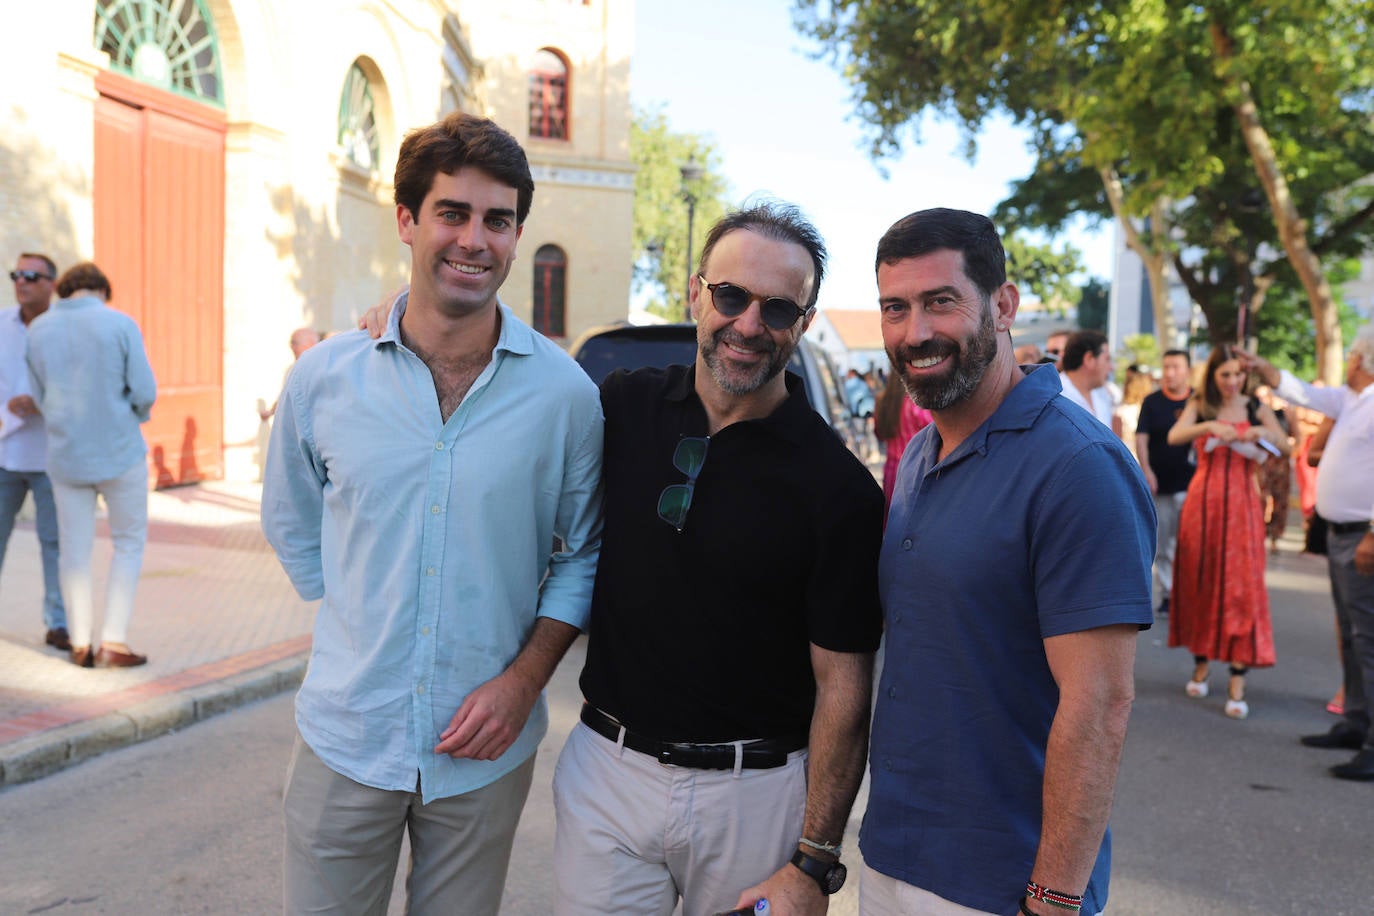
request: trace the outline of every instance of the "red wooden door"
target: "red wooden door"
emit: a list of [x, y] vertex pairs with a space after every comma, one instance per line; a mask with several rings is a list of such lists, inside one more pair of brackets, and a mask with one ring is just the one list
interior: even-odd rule
[[112, 304], [138, 321], [159, 387], [158, 399], [144, 433], [150, 447], [150, 475], [158, 487], [223, 477], [223, 332], [224, 118], [220, 112], [114, 74], [104, 72], [96, 80], [100, 94], [95, 111], [95, 260], [110, 277], [114, 293]]

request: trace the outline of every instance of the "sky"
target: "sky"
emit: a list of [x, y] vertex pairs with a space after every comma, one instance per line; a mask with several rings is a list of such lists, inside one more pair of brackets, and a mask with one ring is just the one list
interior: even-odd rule
[[[897, 219], [919, 209], [944, 205], [988, 214], [1008, 193], [1011, 182], [1028, 175], [1033, 161], [1023, 135], [1005, 123], [987, 127], [979, 137], [976, 158], [969, 162], [954, 124], [928, 119], [923, 123], [920, 143], [908, 138], [900, 156], [882, 160], [887, 179], [867, 153], [866, 131], [851, 114], [850, 91], [831, 62], [811, 57], [815, 45], [792, 27], [792, 0], [638, 0], [630, 95], [637, 108], [662, 103], [673, 131], [702, 134], [716, 143], [735, 204], [754, 192], [768, 194], [798, 204], [826, 238], [831, 258], [818, 304], [835, 308], [877, 308], [872, 258], [878, 238]], [[1081, 228], [1061, 238], [1082, 251], [1089, 276], [1110, 278], [1113, 239], [1110, 224], [1091, 230]]]

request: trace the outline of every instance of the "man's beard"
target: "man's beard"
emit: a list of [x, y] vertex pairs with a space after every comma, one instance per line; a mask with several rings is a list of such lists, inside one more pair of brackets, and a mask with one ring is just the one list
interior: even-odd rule
[[[746, 338], [727, 326], [719, 330], [711, 337], [700, 339], [698, 345], [705, 364], [719, 387], [725, 392], [736, 395], [748, 395], [760, 389], [784, 369], [792, 352], [792, 347], [780, 347], [771, 335], [764, 334], [752, 339]], [[768, 354], [768, 359], [753, 370], [741, 370], [729, 364], [719, 351], [722, 342], [732, 343], [745, 348], [753, 348]]]
[[[893, 369], [911, 397], [919, 406], [932, 411], [944, 410], [969, 398], [979, 385], [987, 368], [996, 356], [997, 348], [996, 331], [990, 305], [984, 304], [979, 327], [975, 333], [964, 340], [962, 348], [947, 338], [934, 338], [918, 347], [901, 346], [887, 352]], [[908, 373], [910, 361], [952, 355], [952, 367], [940, 376], [924, 376], [914, 380]]]

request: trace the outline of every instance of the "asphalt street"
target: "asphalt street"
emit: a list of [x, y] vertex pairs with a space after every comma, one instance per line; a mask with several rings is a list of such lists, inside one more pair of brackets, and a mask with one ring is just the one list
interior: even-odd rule
[[[1331, 779], [1325, 768], [1348, 754], [1303, 748], [1295, 739], [1335, 721], [1322, 709], [1336, 683], [1334, 635], [1323, 559], [1297, 555], [1298, 542], [1290, 536], [1269, 571], [1279, 662], [1250, 678], [1251, 718], [1234, 722], [1223, 715], [1224, 670], [1214, 668], [1211, 698], [1196, 701], [1183, 695], [1191, 664], [1185, 650], [1164, 648], [1164, 627], [1141, 633], [1137, 658], [1137, 698], [1113, 815], [1114, 865], [1110, 913], [1230, 916], [1312, 913], [1359, 916], [1374, 912], [1374, 869], [1370, 868], [1365, 820], [1374, 806], [1374, 786]], [[290, 695], [284, 694], [0, 792], [0, 914], [262, 914], [279, 910], [280, 792], [293, 732]], [[550, 686], [551, 734], [539, 750], [535, 782], [516, 843], [503, 911], [512, 916], [543, 916], [551, 910], [552, 815], [549, 786], [561, 741], [574, 724], [579, 701], [576, 685], [583, 643], [579, 641]], [[830, 913], [846, 916], [858, 911], [851, 886], [836, 897]], [[861, 794], [846, 845], [850, 851], [866, 798]], [[846, 859], [857, 872], [858, 854], [847, 850]], [[400, 882], [391, 912], [400, 912]]]

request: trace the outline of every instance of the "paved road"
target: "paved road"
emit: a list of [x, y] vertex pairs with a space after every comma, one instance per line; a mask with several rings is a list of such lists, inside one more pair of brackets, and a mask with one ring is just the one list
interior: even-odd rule
[[[1213, 672], [1214, 697], [1190, 701], [1181, 690], [1191, 665], [1184, 651], [1164, 649], [1162, 628], [1141, 634], [1138, 652], [1137, 698], [1113, 822], [1116, 838], [1111, 914], [1325, 914], [1360, 916], [1374, 912], [1374, 880], [1365, 821], [1374, 807], [1374, 786], [1330, 779], [1324, 768], [1344, 755], [1300, 747], [1295, 736], [1327, 727], [1332, 718], [1321, 709], [1335, 683], [1334, 641], [1323, 561], [1296, 555], [1297, 543], [1290, 538], [1269, 572], [1280, 664], [1251, 678], [1252, 716], [1240, 723], [1222, 715], [1223, 671]], [[279, 898], [280, 792], [292, 732], [289, 696], [283, 695], [0, 793], [0, 913], [251, 914], [275, 912]], [[551, 737], [540, 749], [535, 784], [519, 835], [503, 912], [512, 916], [545, 916], [549, 911], [552, 822], [549, 784], [558, 749], [576, 714], [580, 642], [557, 674], [551, 690]], [[830, 913], [849, 916], [857, 910], [852, 889], [845, 889]]]

